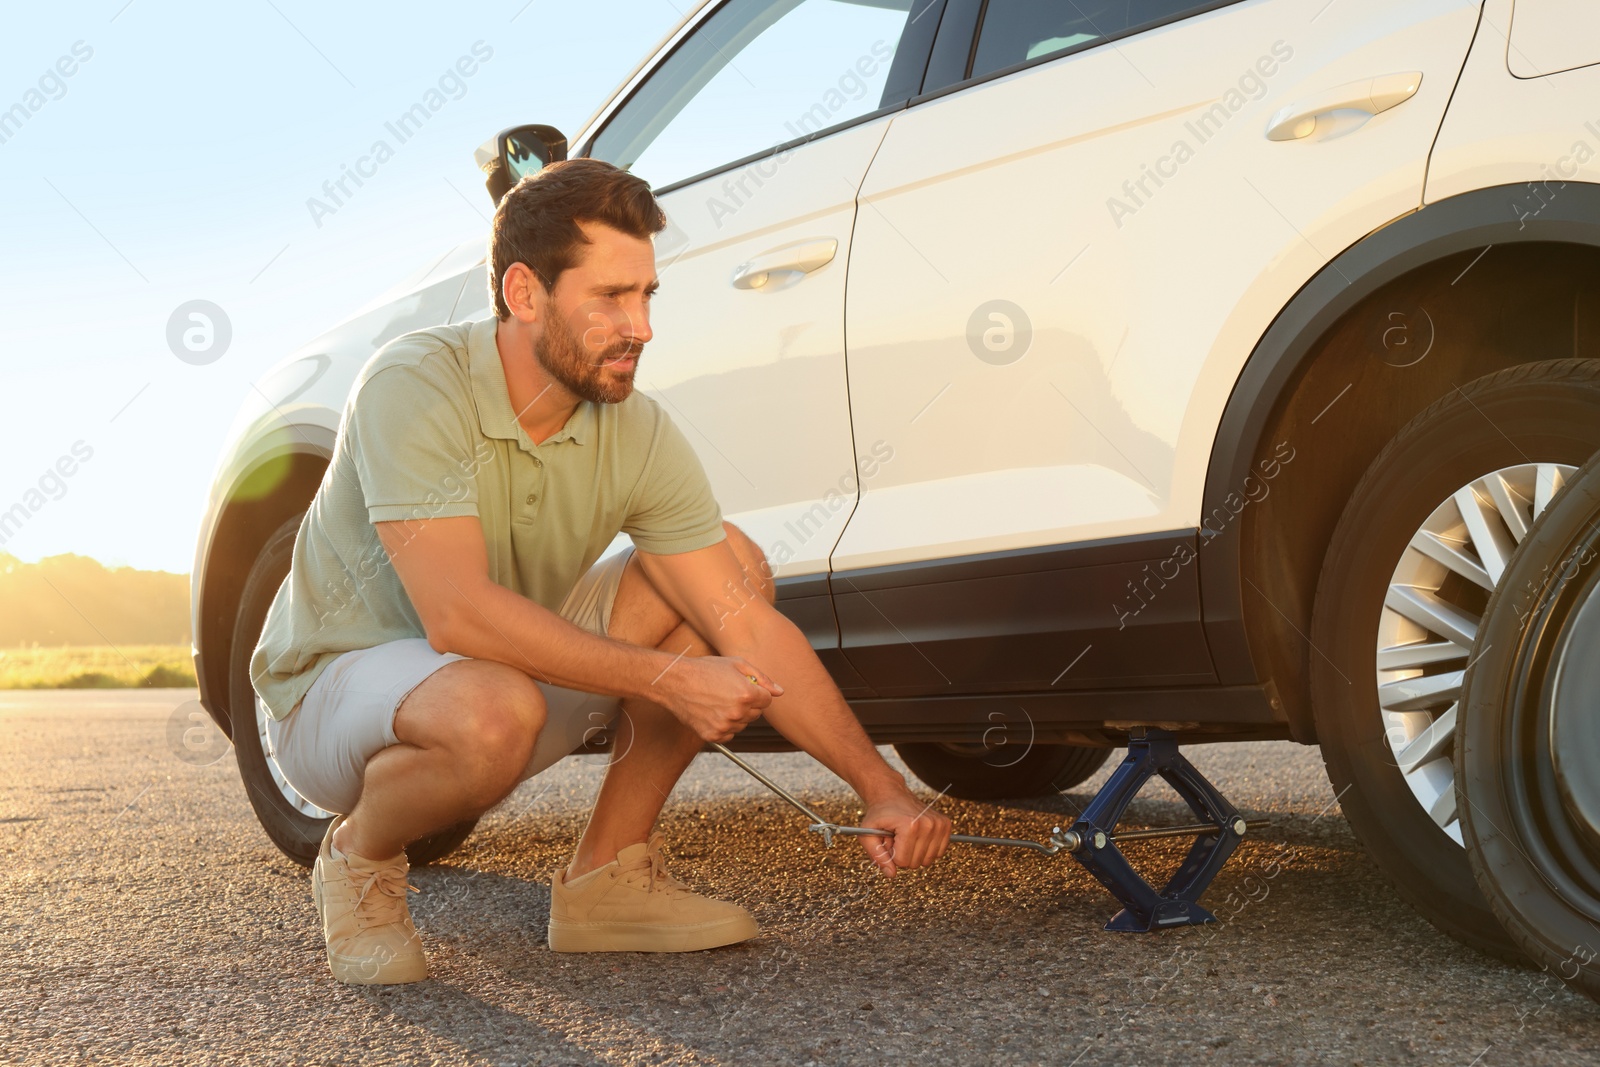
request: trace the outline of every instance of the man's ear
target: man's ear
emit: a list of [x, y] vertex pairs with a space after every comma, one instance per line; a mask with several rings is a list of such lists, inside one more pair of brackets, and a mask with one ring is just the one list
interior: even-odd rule
[[516, 262], [507, 268], [502, 281], [502, 295], [513, 316], [525, 323], [538, 322], [549, 296], [543, 284], [536, 273], [524, 263]]

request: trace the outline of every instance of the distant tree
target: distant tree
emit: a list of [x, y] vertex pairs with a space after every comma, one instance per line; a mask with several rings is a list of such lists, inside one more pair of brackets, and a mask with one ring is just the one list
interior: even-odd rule
[[32, 565], [0, 552], [0, 647], [38, 645], [173, 645], [189, 643], [189, 576], [161, 571], [144, 571], [126, 567], [108, 568], [92, 558], [71, 554], [47, 557]]

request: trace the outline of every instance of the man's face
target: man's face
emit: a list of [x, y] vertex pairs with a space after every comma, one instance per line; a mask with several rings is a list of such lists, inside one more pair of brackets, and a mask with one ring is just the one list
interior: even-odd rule
[[591, 244], [580, 247], [580, 262], [562, 274], [546, 302], [543, 327], [534, 347], [536, 357], [547, 372], [576, 396], [598, 403], [619, 403], [632, 393], [635, 373], [644, 345], [652, 336], [648, 320], [650, 298], [658, 287], [653, 244], [649, 240], [634, 238], [601, 223], [579, 222]]

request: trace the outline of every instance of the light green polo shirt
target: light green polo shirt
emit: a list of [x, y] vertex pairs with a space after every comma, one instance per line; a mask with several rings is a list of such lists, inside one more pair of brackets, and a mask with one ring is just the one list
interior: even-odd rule
[[581, 401], [563, 429], [536, 445], [515, 418], [495, 340], [497, 319], [490, 318], [410, 332], [387, 343], [362, 367], [345, 404], [331, 462], [296, 535], [290, 572], [271, 603], [250, 667], [252, 682], [274, 718], [286, 718], [328, 663], [343, 652], [427, 634], [376, 533], [375, 522], [473, 515], [482, 523], [491, 580], [555, 612], [578, 580], [622, 531], [643, 551], [668, 555], [703, 548], [725, 539], [720, 511], [701, 463], [684, 436], [655, 401], [636, 391], [618, 405]]

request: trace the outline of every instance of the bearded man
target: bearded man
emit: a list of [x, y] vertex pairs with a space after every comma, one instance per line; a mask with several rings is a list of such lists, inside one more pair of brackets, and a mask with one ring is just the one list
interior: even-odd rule
[[[572, 862], [553, 874], [548, 942], [554, 951], [689, 951], [736, 943], [759, 933], [745, 908], [694, 893], [666, 872], [655, 822], [672, 787], [706, 741], [727, 741], [759, 716], [850, 784], [866, 805], [862, 824], [893, 834], [860, 838], [884, 874], [933, 863], [949, 845], [950, 821], [918, 800], [872, 745], [802, 633], [773, 607], [772, 573], [759, 547], [723, 518], [697, 454], [660, 406], [633, 388], [658, 283], [652, 238], [666, 226], [664, 214], [644, 180], [598, 160], [556, 162], [517, 184], [496, 209], [488, 258], [495, 317], [412, 332], [387, 343], [362, 367], [343, 410], [333, 459], [296, 536], [291, 571], [275, 596], [251, 664], [252, 683], [269, 710], [268, 743], [287, 779], [304, 798], [335, 814], [311, 874], [333, 976], [349, 983], [401, 983], [427, 977], [427, 961], [407, 907], [407, 843], [486, 812], [525, 780], [570, 754], [596, 729], [610, 726], [614, 754]], [[620, 531], [632, 547], [600, 559]], [[739, 610], [727, 611], [728, 589], [743, 591]]]

